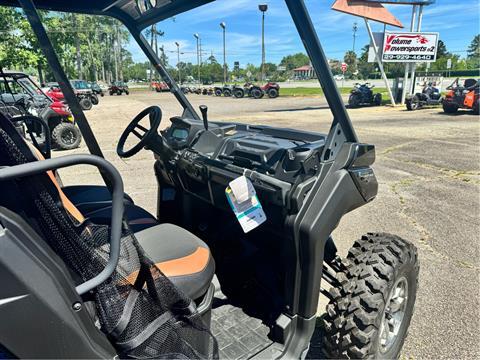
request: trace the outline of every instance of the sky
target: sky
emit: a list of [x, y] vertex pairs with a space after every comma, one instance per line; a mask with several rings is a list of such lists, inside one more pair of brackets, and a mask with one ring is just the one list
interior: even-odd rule
[[[219, 62], [223, 62], [223, 46], [221, 22], [226, 22], [227, 52], [227, 62], [232, 69], [234, 61], [239, 61], [242, 68], [248, 63], [257, 65], [261, 63], [261, 13], [257, 8], [258, 3], [267, 3], [269, 8], [266, 14], [265, 25], [266, 61], [278, 64], [285, 55], [305, 51], [283, 0], [274, 0], [259, 2], [248, 0], [218, 0], [211, 3], [159, 23], [158, 28], [166, 34], [158, 39], [160, 45], [164, 46], [170, 65], [176, 66], [177, 60], [177, 50], [175, 42], [180, 44], [180, 61], [197, 63], [195, 32], [199, 34], [202, 40], [202, 52], [204, 60], [213, 54]], [[425, 7], [423, 20], [422, 31], [431, 32], [439, 32], [449, 51], [465, 57], [468, 46], [473, 38], [479, 31], [480, 0], [437, 0], [435, 4]], [[358, 21], [358, 29], [356, 41], [356, 51], [358, 55], [362, 47], [369, 43], [368, 34], [363, 19], [331, 10], [332, 0], [305, 0], [322, 45], [329, 59], [342, 59], [345, 52], [353, 48], [353, 23]], [[405, 26], [405, 31], [409, 30], [412, 7], [407, 5], [385, 5]], [[127, 48], [132, 54], [135, 62], [148, 61], [132, 39]], [[383, 25], [371, 22], [373, 31], [383, 31]], [[387, 26], [387, 30], [400, 30], [400, 29]]]

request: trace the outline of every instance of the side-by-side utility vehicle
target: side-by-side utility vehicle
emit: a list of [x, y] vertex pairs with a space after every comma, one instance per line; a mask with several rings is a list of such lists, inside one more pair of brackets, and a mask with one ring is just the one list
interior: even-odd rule
[[[94, 0], [74, 1], [60, 0], [0, 0], [1, 5], [22, 7], [83, 134], [91, 155], [74, 155], [43, 160], [25, 141], [6, 116], [0, 115], [0, 337], [0, 353], [19, 358], [77, 358], [208, 359], [381, 358], [390, 359], [399, 357], [414, 310], [419, 268], [416, 247], [398, 236], [376, 231], [358, 237], [345, 259], [339, 258], [332, 233], [344, 215], [375, 199], [378, 186], [372, 166], [375, 160], [375, 147], [358, 139], [331, 74], [329, 66], [303, 0], [284, 0], [317, 74], [334, 118], [328, 133], [210, 120], [206, 105], [195, 110], [141, 33], [153, 24], [208, 3], [215, 6], [211, 0]], [[159, 103], [142, 110], [128, 125], [118, 141], [117, 154], [125, 159], [147, 150], [152, 153], [158, 186], [156, 216], [139, 207], [124, 190], [120, 173], [106, 161], [42, 25], [37, 9], [111, 16], [123, 22], [183, 108], [183, 113], [165, 120]], [[63, 186], [56, 170], [81, 164], [96, 166], [105, 180], [106, 186]], [[317, 313], [320, 295], [330, 302], [320, 322]]]
[[448, 92], [442, 102], [444, 113], [456, 113], [460, 109], [469, 109], [477, 116], [480, 112], [480, 80], [474, 79], [466, 79], [461, 85], [458, 77], [451, 85], [447, 87]]
[[41, 122], [37, 121], [29, 124], [29, 128], [39, 144], [44, 144], [48, 135], [57, 149], [66, 150], [74, 149], [79, 147], [82, 138], [81, 133], [67, 104], [54, 97], [51, 97], [44, 93], [38, 86], [27, 74], [17, 71], [0, 70], [0, 111], [7, 114], [12, 117], [16, 118], [34, 115], [33, 116], [41, 119], [46, 126], [41, 126]]

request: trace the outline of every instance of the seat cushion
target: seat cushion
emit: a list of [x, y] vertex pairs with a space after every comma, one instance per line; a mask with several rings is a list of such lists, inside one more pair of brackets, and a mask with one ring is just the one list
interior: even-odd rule
[[[92, 185], [76, 185], [74, 186], [70, 186], [62, 187], [62, 190], [67, 197], [78, 209], [78, 210], [84, 214], [107, 207], [111, 206], [112, 200], [111, 194], [109, 190], [106, 186]], [[134, 202], [130, 196], [124, 193], [125, 204], [134, 204]]]
[[135, 233], [135, 236], [149, 257], [166, 276], [179, 288], [192, 299], [198, 299], [206, 293], [212, 281], [215, 270], [215, 264], [208, 247], [204, 242], [194, 235], [183, 228], [170, 224], [162, 224], [151, 227], [139, 232]]
[[[138, 206], [130, 204], [125, 204], [124, 209], [124, 215], [131, 230], [135, 233], [159, 224], [156, 218], [148, 212]], [[92, 221], [93, 223], [101, 225], [110, 225], [111, 223], [112, 208], [111, 206], [88, 212], [83, 212], [84, 216]]]

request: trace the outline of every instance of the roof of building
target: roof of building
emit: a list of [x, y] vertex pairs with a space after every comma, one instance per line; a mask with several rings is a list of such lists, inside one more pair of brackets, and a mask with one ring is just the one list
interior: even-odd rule
[[313, 69], [314, 68], [310, 65], [306, 65], [295, 69], [292, 70], [294, 71], [309, 71]]

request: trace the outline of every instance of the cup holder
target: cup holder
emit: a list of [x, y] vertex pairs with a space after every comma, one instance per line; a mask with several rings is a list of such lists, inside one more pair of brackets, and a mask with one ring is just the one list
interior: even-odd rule
[[286, 159], [284, 163], [284, 167], [285, 171], [296, 171], [302, 168], [302, 162], [310, 156], [312, 149], [304, 147], [299, 147], [297, 148], [287, 150], [287, 155]]

